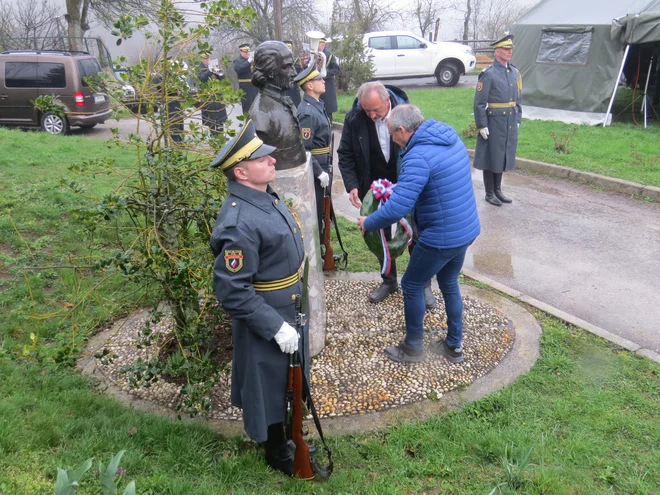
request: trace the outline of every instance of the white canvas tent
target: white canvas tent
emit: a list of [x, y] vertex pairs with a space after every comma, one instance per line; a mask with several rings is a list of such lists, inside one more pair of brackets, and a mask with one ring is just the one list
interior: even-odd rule
[[513, 62], [521, 72], [523, 79], [523, 116], [533, 119], [559, 120], [564, 122], [608, 125], [611, 119], [611, 106], [631, 45], [660, 42], [660, 0], [543, 0], [514, 23], [510, 32], [515, 35]]

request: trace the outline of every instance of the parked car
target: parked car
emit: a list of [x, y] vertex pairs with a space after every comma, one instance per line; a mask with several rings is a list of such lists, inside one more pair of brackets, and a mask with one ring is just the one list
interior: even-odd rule
[[116, 79], [120, 82], [124, 96], [121, 99], [121, 103], [134, 113], [138, 111], [139, 106], [139, 97], [134, 86], [133, 86], [127, 82], [128, 72], [126, 68], [117, 66], [113, 70]]
[[439, 85], [449, 87], [456, 85], [461, 75], [473, 69], [477, 63], [472, 48], [459, 43], [449, 42], [430, 42], [415, 34], [405, 31], [382, 31], [366, 33], [363, 38], [364, 45], [368, 55], [372, 57], [376, 79], [392, 79], [416, 77], [435, 76]]
[[[39, 126], [43, 130], [52, 134], [64, 134], [73, 126], [90, 128], [108, 119], [112, 111], [109, 106], [108, 98], [105, 94], [92, 92], [85, 78], [102, 71], [97, 59], [86, 51], [13, 50], [0, 53], [0, 125]], [[44, 95], [55, 95], [57, 103], [64, 107], [64, 117], [51, 111], [43, 113], [36, 108], [33, 101]]]

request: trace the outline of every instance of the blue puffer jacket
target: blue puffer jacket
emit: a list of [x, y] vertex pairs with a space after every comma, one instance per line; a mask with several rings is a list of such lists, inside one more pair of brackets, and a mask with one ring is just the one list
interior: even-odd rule
[[430, 119], [421, 125], [419, 129], [412, 135], [402, 156], [402, 169], [397, 183], [388, 201], [374, 213], [368, 216], [364, 224], [365, 229], [369, 231], [378, 230], [394, 223], [408, 214], [414, 207], [414, 219], [417, 225], [419, 234], [419, 242], [434, 248], [445, 249], [463, 246], [473, 241], [481, 232], [472, 183], [469, 157], [466, 148], [453, 128], [441, 122]]

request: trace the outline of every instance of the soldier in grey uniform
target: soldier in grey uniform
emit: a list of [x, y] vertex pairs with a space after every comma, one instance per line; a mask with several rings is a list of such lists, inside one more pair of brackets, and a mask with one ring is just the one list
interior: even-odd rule
[[320, 238], [322, 238], [323, 206], [323, 200], [325, 193], [325, 189], [331, 185], [331, 132], [329, 120], [324, 108], [324, 103], [319, 99], [326, 89], [326, 83], [314, 65], [310, 65], [295, 77], [296, 86], [302, 88], [304, 92], [303, 100], [297, 109], [297, 117], [300, 125], [302, 141], [305, 149], [311, 153], [314, 176], [319, 232]]
[[332, 125], [332, 114], [338, 110], [336, 86], [336, 78], [340, 72], [340, 68], [336, 58], [330, 51], [325, 49], [326, 38], [321, 38], [319, 42], [318, 51], [322, 51], [326, 57], [326, 75], [325, 79], [326, 83], [326, 90], [320, 98], [324, 102], [326, 111]]
[[[290, 97], [295, 107], [298, 108], [301, 102], [301, 91], [297, 84], [293, 84], [290, 90], [286, 91], [286, 95]], [[295, 57], [294, 62], [294, 67], [296, 74], [299, 74], [302, 70], [301, 62], [299, 57]], [[289, 40], [282, 42], [293, 52], [294, 48], [293, 46], [293, 42]]]
[[293, 476], [293, 458], [287, 444], [284, 430], [289, 354], [299, 351], [305, 372], [309, 376], [309, 340], [307, 327], [300, 336], [294, 325], [296, 315], [295, 298], [302, 293], [301, 273], [305, 254], [300, 226], [296, 218], [269, 184], [275, 177], [275, 159], [269, 156], [276, 148], [264, 144], [258, 137], [252, 122], [248, 121], [238, 135], [229, 141], [210, 165], [219, 168], [227, 175], [229, 193], [219, 213], [211, 238], [211, 247], [215, 256], [214, 285], [217, 297], [225, 311], [232, 317], [233, 353], [231, 387], [232, 405], [242, 408], [245, 431], [254, 441], [264, 442], [266, 462], [275, 469]]
[[[205, 101], [199, 102], [202, 106], [201, 112], [202, 116], [202, 123], [210, 129], [211, 133], [221, 133], [224, 129], [224, 123], [227, 119], [227, 114], [226, 107], [222, 101], [217, 101], [222, 99], [222, 95], [211, 95], [202, 89], [202, 94], [205, 94]], [[197, 76], [203, 88], [212, 80], [224, 80], [224, 74], [219, 69], [212, 69], [209, 67], [210, 61], [209, 53], [201, 53], [201, 61], [198, 70]]]
[[239, 87], [244, 93], [241, 98], [242, 112], [247, 114], [258, 92], [257, 88], [252, 83], [252, 64], [250, 58], [250, 45], [246, 43], [239, 46], [239, 57], [233, 61], [233, 66], [238, 78]]
[[482, 170], [487, 202], [496, 206], [513, 201], [501, 192], [502, 174], [514, 168], [518, 137], [518, 128], [522, 119], [521, 99], [522, 95], [522, 79], [519, 71], [509, 63], [513, 47], [513, 35], [508, 35], [492, 44], [495, 49], [495, 62], [480, 73], [474, 99], [474, 111], [476, 126], [479, 131], [475, 152], [474, 165], [476, 169]]

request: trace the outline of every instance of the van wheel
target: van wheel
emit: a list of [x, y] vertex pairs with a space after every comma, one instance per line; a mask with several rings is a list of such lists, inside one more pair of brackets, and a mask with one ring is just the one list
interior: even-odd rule
[[66, 134], [69, 129], [69, 125], [67, 119], [63, 118], [52, 112], [46, 112], [41, 119], [41, 126], [42, 130], [51, 134], [57, 135], [62, 134]]
[[436, 70], [436, 77], [438, 84], [442, 86], [449, 87], [455, 86], [458, 82], [460, 75], [457, 67], [452, 63], [447, 63], [439, 66]]

